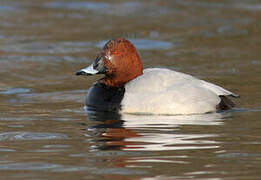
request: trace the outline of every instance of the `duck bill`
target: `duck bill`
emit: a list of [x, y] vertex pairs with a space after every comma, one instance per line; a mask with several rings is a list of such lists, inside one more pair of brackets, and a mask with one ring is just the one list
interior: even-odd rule
[[99, 55], [96, 59], [92, 64], [85, 68], [80, 70], [81, 71], [76, 72], [76, 75], [88, 75], [86, 76], [90, 75], [101, 74], [106, 74], [107, 69], [104, 63], [104, 57], [103, 55]]
[[81, 75], [89, 76], [92, 75], [99, 74], [99, 71], [95, 69], [94, 68], [94, 63], [92, 63], [92, 64], [85, 68], [80, 70], [81, 71], [79, 71], [74, 74], [78, 76]]

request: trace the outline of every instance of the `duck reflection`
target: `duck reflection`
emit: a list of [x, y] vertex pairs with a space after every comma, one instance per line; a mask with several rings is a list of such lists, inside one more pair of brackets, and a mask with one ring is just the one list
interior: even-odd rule
[[[207, 126], [218, 126], [223, 125], [224, 119], [231, 115], [228, 113], [215, 113], [198, 115], [176, 116], [165, 116], [145, 115], [123, 114], [104, 112], [86, 111], [88, 124], [87, 131], [87, 136], [91, 137], [90, 140], [92, 144], [91, 148], [94, 150], [125, 150], [148, 151], [182, 150], [191, 149], [201, 149], [218, 148], [219, 146], [215, 139], [218, 135], [208, 130]], [[197, 128], [197, 132], [195, 134], [195, 127]], [[181, 128], [186, 126], [188, 128]]]
[[135, 137], [139, 137], [140, 135], [133, 130], [124, 127], [125, 120], [122, 120], [122, 115], [119, 114], [115, 112], [103, 112], [89, 111], [88, 109], [87, 114], [88, 125], [87, 130], [87, 136], [89, 136], [93, 138], [91, 140], [94, 145], [90, 147], [93, 149], [108, 150], [116, 150], [125, 149], [130, 145], [135, 145], [135, 143], [127, 141], [126, 140], [126, 139]]

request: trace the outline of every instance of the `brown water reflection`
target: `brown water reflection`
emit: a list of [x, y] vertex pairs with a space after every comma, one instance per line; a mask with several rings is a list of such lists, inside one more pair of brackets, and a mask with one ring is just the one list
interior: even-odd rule
[[[95, 1], [15, 0], [11, 1], [3, 0], [0, 3], [0, 154], [0, 169], [1, 179], [141, 179], [145, 180], [156, 179], [259, 179], [261, 162], [260, 129], [261, 97], [260, 54], [261, 28], [260, 23], [261, 5], [259, 1], [242, 0], [196, 1], [191, 0], [147, 1]], [[83, 111], [83, 103], [87, 90], [98, 77], [75, 77], [74, 72], [92, 62], [103, 43], [108, 40], [120, 36], [130, 39], [138, 49], [145, 67], [165, 67], [188, 73], [220, 85], [240, 95], [237, 109], [227, 112], [193, 116], [156, 116], [103, 114]]]
[[[87, 129], [87, 135], [98, 137], [95, 148], [102, 149], [114, 149], [114, 148], [122, 150], [151, 151], [161, 151], [195, 149], [203, 149], [218, 148], [218, 142], [204, 139], [219, 136], [215, 134], [182, 134], [178, 133], [180, 125], [221, 125], [223, 124], [222, 120], [231, 114], [214, 113], [202, 115], [176, 116], [137, 115], [125, 114], [121, 115], [117, 114], [88, 112], [88, 120], [93, 122], [96, 124], [92, 126], [89, 125]], [[98, 142], [102, 140], [101, 146], [97, 146]]]

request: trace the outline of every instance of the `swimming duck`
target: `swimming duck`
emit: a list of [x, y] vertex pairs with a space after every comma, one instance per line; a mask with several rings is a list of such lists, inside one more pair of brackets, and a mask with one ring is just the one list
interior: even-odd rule
[[108, 41], [98, 55], [95, 61], [88, 67], [76, 72], [76, 75], [87, 75], [104, 74], [105, 76], [96, 82], [90, 87], [85, 104], [90, 109], [100, 111], [116, 111], [122, 113], [155, 114], [199, 114], [219, 111], [233, 108], [236, 105], [227, 97], [232, 97], [236, 98], [240, 96], [221, 87], [184, 73], [171, 70], [164, 68], [152, 68], [144, 69], [141, 61], [136, 49], [131, 42], [123, 38], [118, 38]]

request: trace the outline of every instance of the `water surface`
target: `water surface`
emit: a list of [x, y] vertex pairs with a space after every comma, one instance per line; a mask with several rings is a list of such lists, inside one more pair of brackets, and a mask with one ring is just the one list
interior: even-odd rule
[[[205, 0], [134, 1], [97, 1], [15, 0], [11, 1], [3, 0], [0, 4], [0, 125], [0, 173], [2, 179], [122, 179], [126, 180], [213, 179], [260, 179], [261, 155], [261, 123], [260, 119], [261, 113], [261, 70], [260, 27], [261, 5], [260, 1], [240, 0], [218, 0], [210, 1]], [[74, 73], [92, 62], [104, 43], [108, 40], [117, 37], [124, 37], [130, 39], [138, 49], [145, 67], [164, 67], [188, 73], [208, 81], [215, 83], [241, 95], [240, 99], [236, 100], [237, 108], [231, 111], [211, 114], [179, 116], [158, 116], [86, 112], [82, 106], [88, 89], [94, 81], [102, 77], [76, 77]]]

